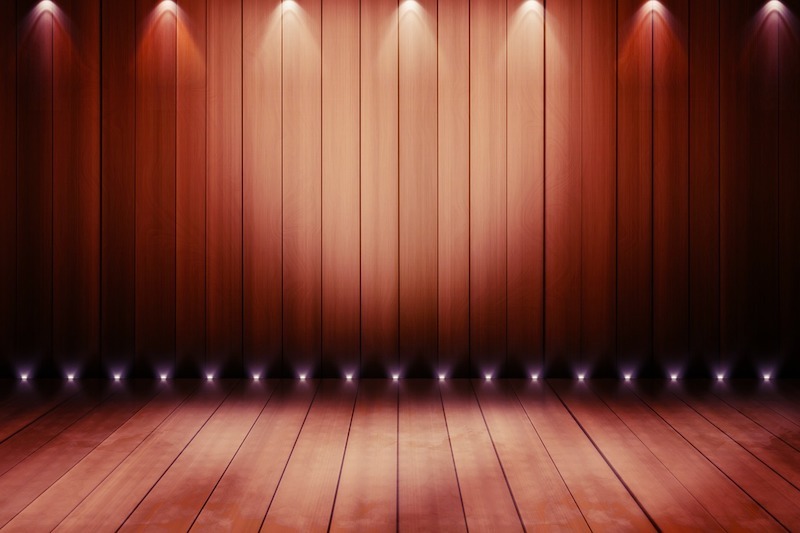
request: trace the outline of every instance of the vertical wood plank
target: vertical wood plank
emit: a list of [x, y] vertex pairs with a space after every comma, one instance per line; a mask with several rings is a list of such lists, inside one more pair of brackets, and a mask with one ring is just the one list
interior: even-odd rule
[[582, 192], [581, 267], [580, 349], [582, 366], [596, 376], [611, 377], [619, 375], [616, 366], [616, 224], [617, 118], [616, 87], [617, 6], [614, 0], [583, 2], [583, 17], [581, 78]]
[[100, 3], [66, 0], [59, 3], [60, 14], [54, 27], [54, 93], [53, 240], [53, 331], [54, 359], [60, 367], [91, 375], [97, 375], [100, 369], [99, 345], [100, 233]]
[[5, 2], [0, 8], [0, 76], [4, 81], [0, 89], [0, 376], [7, 377], [17, 376], [17, 369], [12, 365], [15, 361], [15, 332], [17, 233], [17, 36], [16, 2]]
[[128, 370], [134, 360], [135, 340], [135, 164], [136, 14], [134, 0], [102, 0], [102, 62], [101, 91], [102, 95], [101, 170], [101, 347], [103, 366], [114, 373]]
[[652, 47], [653, 10], [642, 0], [620, 0], [618, 4], [618, 144], [618, 171], [617, 292], [618, 304], [617, 323], [619, 371], [627, 373], [643, 369], [651, 362], [652, 346], [652, 159]]
[[245, 370], [273, 377], [281, 371], [282, 342], [282, 114], [281, 0], [243, 0], [243, 106], [246, 111], [243, 117], [243, 171], [244, 209], [243, 246], [244, 362]]
[[471, 5], [470, 24], [470, 349], [473, 374], [499, 374], [505, 370], [507, 348], [507, 241], [506, 152], [507, 148], [506, 47], [506, 7], [504, 3], [487, 0], [475, 0]]
[[654, 362], [665, 374], [674, 372], [686, 365], [688, 346], [689, 323], [687, 317], [689, 306], [689, 137], [688, 32], [689, 8], [687, 0], [665, 0], [653, 9], [653, 208], [653, 330]]
[[796, 126], [800, 121], [800, 73], [800, 5], [797, 0], [788, 0], [784, 3], [787, 8], [781, 14], [779, 34], [780, 109], [779, 128], [779, 210], [781, 218], [779, 231], [781, 316], [780, 331], [781, 338], [780, 351], [780, 362], [783, 375], [792, 376], [800, 375], [800, 332], [797, 326], [800, 322], [800, 278], [797, 274], [800, 270], [800, 236], [795, 228], [800, 227], [800, 177], [800, 150], [795, 149], [800, 145], [800, 133]]
[[54, 369], [50, 363], [52, 351], [52, 240], [53, 117], [53, 25], [57, 11], [32, 0], [21, 0], [18, 4], [18, 41], [17, 46], [18, 78], [17, 245], [17, 303], [16, 310], [17, 362], [21, 372], [34, 372], [43, 370], [60, 375], [60, 369]]
[[544, 211], [545, 85], [544, 6], [537, 1], [511, 0], [507, 6], [507, 163], [507, 224], [508, 246], [507, 250], [508, 330], [508, 373], [518, 376], [541, 372], [543, 360], [544, 332]]
[[719, 352], [720, 279], [719, 202], [720, 183], [719, 164], [720, 147], [719, 82], [719, 61], [720, 57], [719, 26], [719, 0], [690, 1], [689, 26], [689, 136], [689, 206], [690, 255], [689, 272], [689, 351], [688, 374], [698, 376], [711, 376], [711, 366], [716, 364]]
[[399, 8], [399, 87], [398, 91], [399, 151], [399, 347], [400, 366], [404, 374], [419, 377], [433, 377], [437, 344], [437, 233], [431, 229], [437, 227], [438, 213], [438, 171], [437, 32], [437, 3], [432, 0], [401, 2]]
[[176, 33], [177, 13], [175, 5], [154, 0], [141, 0], [136, 6], [137, 49], [136, 62], [136, 189], [136, 292], [136, 374], [153, 374], [171, 370], [175, 360], [175, 210], [176, 120]]
[[177, 98], [176, 121], [176, 363], [176, 372], [183, 377], [199, 377], [205, 355], [205, 309], [206, 182], [206, 0], [180, 0], [177, 24]]
[[283, 4], [283, 274], [284, 295], [283, 302], [285, 356], [289, 371], [302, 374], [313, 374], [319, 371], [321, 359], [321, 238], [321, 0], [302, 0]]
[[330, 0], [323, 3], [322, 10], [322, 250], [322, 322], [323, 372], [326, 376], [337, 377], [356, 373], [359, 365], [360, 343], [360, 246], [360, 124], [359, 120], [360, 92], [360, 2], [356, 0]]
[[398, 0], [378, 0], [361, 3], [361, 278], [362, 285], [361, 302], [362, 329], [361, 336], [361, 374], [366, 377], [386, 377], [393, 372], [397, 372], [398, 336], [398, 69]]
[[222, 375], [238, 375], [242, 367], [242, 119], [242, 5], [224, 0], [207, 0], [207, 91], [207, 172], [206, 275], [207, 344], [206, 371]]
[[553, 0], [547, 3], [546, 84], [546, 126], [545, 255], [546, 309], [545, 326], [545, 363], [548, 376], [571, 377], [577, 372], [585, 372], [576, 359], [580, 349], [581, 331], [581, 259], [582, 121], [581, 81], [582, 55], [582, 4], [580, 0]]
[[466, 378], [469, 374], [469, 135], [470, 128], [469, 93], [469, 0], [440, 0], [438, 6], [437, 32], [438, 36], [438, 107], [438, 253], [438, 373]]

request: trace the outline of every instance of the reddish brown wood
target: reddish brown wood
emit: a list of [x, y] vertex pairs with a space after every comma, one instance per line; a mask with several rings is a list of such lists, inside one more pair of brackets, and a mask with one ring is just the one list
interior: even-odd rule
[[246, 111], [243, 116], [243, 251], [244, 255], [243, 272], [243, 351], [245, 371], [275, 377], [281, 370], [282, 339], [282, 214], [281, 123], [282, 119], [281, 90], [281, 37], [282, 33], [280, 0], [243, 0], [243, 106]]
[[582, 71], [581, 48], [582, 9], [580, 0], [554, 0], [547, 5], [546, 92], [546, 128], [545, 237], [545, 366], [548, 376], [570, 377], [586, 371], [573, 356], [580, 353], [581, 339], [581, 236], [582, 230], [581, 219], [582, 169], [581, 159], [582, 137], [581, 77]]
[[690, 257], [689, 270], [689, 371], [695, 375], [712, 375], [708, 365], [718, 362], [719, 346], [720, 285], [719, 188], [720, 123], [719, 106], [719, 53], [719, 2], [715, 0], [690, 1], [689, 56], [689, 113], [689, 206]]
[[653, 132], [653, 36], [654, 12], [651, 4], [642, 0], [620, 0], [618, 7], [618, 145], [617, 280], [617, 311], [618, 373], [633, 373], [650, 362], [652, 351], [653, 214], [652, 210]]
[[176, 225], [176, 338], [175, 343], [176, 373], [185, 377], [200, 377], [205, 354], [206, 310], [205, 306], [206, 194], [206, 0], [182, 0], [179, 4], [180, 9], [177, 24], [176, 197], [175, 209]]
[[653, 332], [654, 362], [667, 374], [673, 373], [686, 366], [689, 343], [689, 322], [687, 318], [689, 306], [689, 102], [689, 43], [688, 39], [689, 5], [688, 0], [665, 0], [653, 9], [653, 200]]
[[401, 382], [399, 394], [397, 480], [398, 527], [402, 530], [420, 530], [431, 528], [441, 531], [466, 531], [466, 523], [461, 502], [461, 497], [450, 445], [448, 432], [437, 382], [412, 380]]
[[359, 383], [358, 394], [348, 434], [346, 450], [342, 464], [330, 526], [330, 531], [348, 531], [370, 529], [388, 530], [396, 527], [398, 520], [398, 383], [386, 380], [364, 380]]
[[470, 359], [473, 375], [498, 374], [505, 370], [507, 350], [507, 182], [506, 156], [507, 150], [506, 5], [489, 0], [480, 0], [470, 4]]
[[483, 417], [470, 383], [461, 379], [439, 384], [454, 464], [456, 469], [468, 529], [501, 529], [505, 531], [522, 530], [521, 520]]
[[238, 530], [255, 531], [260, 527], [304, 423], [318, 388], [318, 383], [294, 381], [281, 383], [271, 398], [199, 515], [193, 527], [203, 531], [215, 531], [222, 527]]
[[322, 3], [322, 239], [322, 358], [323, 372], [326, 376], [335, 377], [357, 374], [359, 368], [361, 311], [360, 298], [360, 127], [359, 118], [360, 96], [360, 36], [359, 17], [360, 3], [356, 0], [335, 0]]
[[137, 373], [154, 375], [172, 371], [175, 361], [175, 263], [176, 79], [176, 46], [177, 14], [175, 5], [154, 0], [144, 0], [136, 4], [137, 43], [136, 66], [136, 185], [135, 189], [136, 217], [135, 316]]
[[263, 523], [262, 530], [284, 529], [310, 531], [325, 531], [329, 528], [341, 469], [356, 397], [357, 383], [340, 381], [336, 382], [323, 382], [304, 424], [303, 429], [295, 445]]
[[11, 394], [0, 406], [0, 411], [4, 414], [0, 418], [0, 442], [4, 441], [23, 429], [62, 403], [76, 392], [74, 388], [61, 386], [64, 384], [58, 382], [42, 386], [38, 383], [33, 385], [27, 382], [18, 382], [16, 386], [8, 384], [7, 391]]
[[133, 363], [135, 340], [135, 150], [136, 97], [136, 13], [134, 0], [102, 0], [102, 109], [101, 142], [102, 146], [101, 237], [101, 310], [100, 343], [104, 368], [114, 372], [129, 370]]
[[52, 324], [53, 196], [53, 31], [55, 12], [33, 0], [23, 0], [17, 4], [17, 80], [19, 92], [17, 102], [17, 193], [16, 292], [16, 357], [12, 360], [19, 373], [31, 373], [54, 368], [44, 368], [52, 353]]
[[413, 2], [401, 2], [399, 8], [399, 91], [398, 96], [399, 146], [399, 365], [404, 373], [420, 377], [431, 377], [435, 375], [432, 363], [437, 352], [437, 233], [431, 229], [437, 227], [438, 213], [437, 185], [438, 155], [437, 32], [437, 2], [430, 0]]
[[0, 89], [0, 376], [7, 377], [17, 376], [18, 372], [14, 364], [16, 288], [17, 228], [17, 34], [16, 3], [6, 1], [0, 8], [0, 76], [4, 81]]
[[511, 375], [520, 376], [542, 371], [544, 334], [545, 214], [544, 194], [545, 176], [545, 36], [545, 13], [541, 3], [515, 0], [507, 3], [507, 153], [507, 276], [508, 320], [507, 329], [508, 343], [507, 370]]
[[438, 253], [438, 358], [436, 371], [444, 375], [467, 377], [469, 373], [469, 115], [469, 2], [465, 0], [441, 0], [437, 6], [438, 66], [438, 100], [437, 104], [438, 128]]
[[381, 0], [362, 3], [361, 8], [361, 310], [362, 323], [361, 340], [361, 376], [386, 377], [399, 371], [397, 358], [398, 346], [398, 224], [398, 0]]
[[240, 375], [242, 371], [242, 301], [243, 297], [242, 256], [243, 235], [242, 230], [243, 189], [242, 128], [243, 119], [242, 98], [242, 5], [224, 0], [207, 0], [207, 163], [206, 210], [206, 352], [205, 372], [220, 375]]
[[617, 28], [616, 1], [605, 0], [598, 2], [585, 2], [582, 6], [582, 70], [581, 74], [582, 194], [581, 267], [580, 350], [584, 371], [605, 377], [619, 375], [616, 366], [616, 249], [617, 107], [617, 81], [614, 74], [616, 70]]

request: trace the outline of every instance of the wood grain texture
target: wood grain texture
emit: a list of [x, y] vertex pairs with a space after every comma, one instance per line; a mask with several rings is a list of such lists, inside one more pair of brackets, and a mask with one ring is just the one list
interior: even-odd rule
[[549, 385], [540, 381], [515, 382], [514, 387], [517, 396], [579, 508], [589, 526], [594, 530], [614, 529], [619, 530], [646, 531], [654, 529], [652, 524], [618, 477]]
[[280, 0], [269, 1], [243, 0], [243, 108], [248, 111], [243, 115], [243, 224], [243, 250], [244, 254], [243, 275], [243, 324], [244, 366], [246, 371], [274, 377], [281, 372], [282, 342], [282, 130], [282, 77], [281, 64], [282, 10]]
[[206, 243], [206, 54], [206, 0], [184, 0], [179, 3], [177, 23], [176, 152], [176, 201], [175, 205], [176, 257], [176, 310], [176, 373], [183, 376], [199, 377], [203, 375], [201, 364], [205, 358], [206, 322], [206, 273], [205, 269]]
[[439, 531], [466, 531], [466, 522], [461, 502], [461, 496], [450, 446], [449, 437], [438, 385], [435, 381], [401, 381], [399, 392], [397, 478], [398, 527], [402, 530], [421, 530], [433, 528]]
[[653, 12], [653, 214], [653, 332], [654, 362], [668, 374], [686, 366], [689, 343], [689, 206], [689, 44], [688, 40], [689, 2], [685, 0], [665, 0]]
[[154, 0], [146, 0], [136, 3], [137, 44], [136, 53], [135, 217], [136, 221], [135, 305], [136, 361], [137, 373], [153, 375], [173, 369], [175, 361], [175, 295], [176, 105], [176, 85], [177, 81], [176, 58], [177, 13], [174, 6]]
[[17, 376], [17, 370], [14, 366], [15, 332], [17, 231], [17, 33], [16, 4], [12, 2], [5, 2], [0, 9], [0, 76], [4, 81], [0, 90], [0, 345], [0, 376], [9, 378]]
[[580, 0], [555, 0], [547, 4], [546, 87], [546, 114], [545, 118], [546, 144], [545, 163], [546, 167], [545, 202], [545, 367], [549, 377], [572, 377], [578, 372], [586, 372], [586, 368], [576, 368], [572, 355], [580, 352], [581, 340], [581, 273], [582, 269], [581, 226], [582, 165], [581, 160], [582, 136], [582, 102], [581, 98], [582, 50], [582, 5]]
[[508, 315], [507, 334], [508, 351], [506, 371], [512, 375], [528, 375], [541, 370], [543, 361], [544, 331], [544, 299], [545, 207], [544, 203], [545, 171], [545, 87], [544, 7], [537, 2], [515, 0], [507, 4], [507, 149], [506, 153], [507, 183], [507, 311]]
[[370, 529], [387, 530], [394, 528], [398, 522], [398, 383], [389, 381], [363, 380], [358, 384], [358, 394], [347, 438], [347, 445], [341, 469], [329, 531], [349, 531]]
[[469, 377], [469, 200], [469, 137], [470, 125], [469, 80], [469, 2], [465, 0], [441, 0], [437, 7], [438, 61], [438, 158], [438, 220], [438, 361], [436, 372], [461, 377]]
[[717, 364], [719, 355], [720, 275], [719, 195], [720, 191], [719, 158], [720, 154], [719, 76], [720, 72], [719, 2], [715, 0], [690, 1], [689, 8], [689, 118], [689, 229], [690, 233], [689, 262], [689, 352], [688, 371], [695, 375], [711, 376], [708, 364]]
[[499, 459], [503, 465], [506, 478], [515, 500], [520, 517], [526, 529], [550, 528], [577, 531], [590, 531], [588, 525], [547, 450], [519, 401], [510, 387], [500, 382], [473, 381], [473, 385], [487, 427]]
[[473, 390], [469, 382], [464, 380], [456, 380], [439, 384], [454, 464], [456, 469], [467, 526], [471, 530], [501, 529], [505, 531], [523, 530], [521, 519], [501, 465]]
[[398, 197], [398, 0], [380, 0], [361, 4], [361, 297], [361, 375], [367, 377], [387, 377], [398, 370], [399, 266], [398, 230], [399, 226]]
[[399, 8], [398, 100], [399, 196], [399, 365], [404, 373], [420, 377], [434, 377], [433, 368], [429, 362], [435, 358], [437, 350], [437, 249], [437, 233], [430, 230], [437, 227], [438, 215], [438, 144], [437, 11], [436, 1], [423, 0], [419, 2], [401, 2]]
[[39, 7], [37, 1], [28, 0], [17, 3], [17, 81], [18, 85], [17, 196], [16, 291], [16, 351], [12, 361], [19, 371], [32, 374], [40, 370], [52, 374], [54, 370], [50, 364], [52, 352], [52, 318], [53, 220], [52, 216], [53, 188], [53, 30], [55, 14]]
[[617, 315], [618, 367], [621, 372], [630, 373], [645, 369], [652, 363], [653, 221], [653, 190], [652, 186], [653, 148], [653, 10], [643, 0], [620, 0], [618, 7], [618, 69], [617, 76], [618, 118], [617, 265]]
[[322, 367], [324, 376], [339, 377], [357, 373], [360, 360], [361, 294], [360, 251], [361, 247], [360, 224], [360, 87], [360, 3], [356, 0], [335, 0], [322, 3], [322, 232]]
[[58, 366], [85, 374], [98, 376], [100, 369], [99, 335], [100, 315], [100, 97], [100, 3], [68, 0], [59, 4], [60, 16], [54, 27], [54, 54], [53, 77], [54, 82], [53, 238], [53, 330], [54, 360]]
[[477, 0], [470, 5], [470, 361], [473, 375], [500, 374], [506, 370], [507, 342], [507, 176], [506, 160], [507, 142], [506, 25], [506, 5], [489, 0]]
[[321, 0], [303, 0], [298, 2], [283, 4], [283, 288], [283, 326], [285, 362], [291, 374], [318, 374], [321, 366], [322, 259], [321, 210], [321, 98]]
[[103, 102], [101, 132], [102, 155], [101, 220], [101, 309], [100, 342], [103, 366], [108, 370], [118, 371], [129, 370], [133, 363], [135, 347], [135, 207], [136, 38], [136, 13], [134, 0], [102, 0], [102, 60], [101, 93]]
[[784, 4], [788, 9], [781, 14], [779, 33], [780, 118], [779, 125], [779, 209], [780, 318], [780, 368], [788, 375], [800, 375], [800, 334], [794, 325], [800, 323], [800, 280], [796, 274], [800, 269], [800, 238], [794, 228], [800, 226], [800, 180], [796, 179], [800, 172], [800, 152], [792, 147], [800, 146], [800, 133], [793, 125], [800, 122], [800, 102], [796, 96], [800, 91], [800, 4], [795, 0], [789, 0]]
[[294, 381], [281, 383], [260, 415], [252, 429], [198, 516], [193, 528], [202, 531], [216, 531], [221, 527], [237, 530], [255, 531], [260, 527], [280, 481], [285, 468], [307, 416], [319, 386], [317, 382]]
[[356, 382], [323, 382], [304, 424], [303, 429], [295, 445], [263, 523], [262, 530], [279, 530], [327, 531], [330, 524], [343, 458], [345, 453], [357, 390]]
[[596, 376], [611, 377], [620, 375], [616, 365], [616, 301], [617, 163], [617, 89], [616, 70], [617, 28], [616, 1], [583, 2], [582, 13], [583, 23], [581, 76], [582, 194], [581, 265], [580, 352], [585, 370]]
[[243, 113], [242, 106], [242, 5], [224, 0], [207, 0], [207, 124], [208, 132], [206, 157], [207, 180], [206, 265], [206, 371], [222, 375], [240, 375], [242, 371], [242, 301], [243, 297], [242, 256], [243, 235], [242, 230], [243, 189], [242, 130]]
[[70, 388], [61, 386], [62, 384], [49, 384], [43, 387], [38, 385], [32, 386], [25, 382], [20, 382], [17, 386], [11, 385], [5, 389], [12, 396], [4, 400], [1, 407], [3, 415], [0, 419], [0, 442], [4, 441], [21, 431], [42, 416], [62, 403], [76, 392]]

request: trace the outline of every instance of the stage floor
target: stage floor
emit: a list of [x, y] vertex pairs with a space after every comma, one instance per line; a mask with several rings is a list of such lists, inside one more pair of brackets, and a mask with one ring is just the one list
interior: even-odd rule
[[800, 530], [800, 388], [796, 382], [716, 382], [432, 381], [220, 381], [208, 382], [0, 382], [0, 525], [11, 531], [62, 530], [105, 531], [134, 528], [268, 530], [439, 530], [506, 531], [538, 528], [605, 531], [634, 530]]

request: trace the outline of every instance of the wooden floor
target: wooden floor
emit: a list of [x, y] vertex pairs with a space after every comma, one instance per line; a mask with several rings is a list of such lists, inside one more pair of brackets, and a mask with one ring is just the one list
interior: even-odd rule
[[182, 530], [376, 530], [503, 531], [543, 529], [612, 531], [633, 530], [800, 530], [800, 388], [793, 382], [772, 383], [505, 381], [364, 381], [285, 381], [0, 383], [0, 526], [7, 531], [153, 529]]

